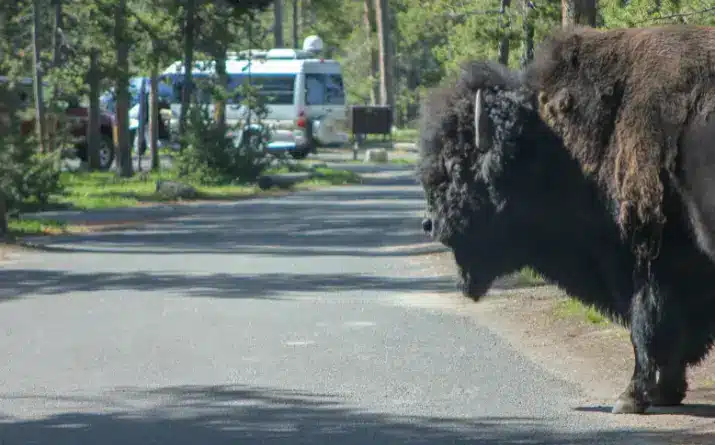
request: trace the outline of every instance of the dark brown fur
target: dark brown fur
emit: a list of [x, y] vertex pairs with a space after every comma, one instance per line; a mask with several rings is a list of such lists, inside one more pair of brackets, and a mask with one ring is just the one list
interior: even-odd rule
[[[677, 174], [678, 145], [685, 128], [694, 117], [709, 114], [715, 107], [715, 28], [669, 26], [661, 27], [600, 31], [589, 28], [565, 30], [555, 34], [541, 45], [524, 78], [530, 87], [539, 92], [539, 104], [541, 117], [560, 134], [569, 150], [579, 162], [586, 173], [599, 179], [619, 205], [618, 220], [622, 232], [631, 234], [645, 227], [654, 228], [658, 232], [665, 220], [663, 209], [664, 181]], [[652, 250], [642, 255], [653, 255]]]

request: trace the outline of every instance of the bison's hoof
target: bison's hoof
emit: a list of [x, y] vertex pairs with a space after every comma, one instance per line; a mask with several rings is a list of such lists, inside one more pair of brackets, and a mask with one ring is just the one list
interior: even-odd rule
[[634, 398], [619, 398], [614, 405], [612, 409], [612, 414], [644, 414], [648, 406], [647, 404], [643, 403], [636, 402]]

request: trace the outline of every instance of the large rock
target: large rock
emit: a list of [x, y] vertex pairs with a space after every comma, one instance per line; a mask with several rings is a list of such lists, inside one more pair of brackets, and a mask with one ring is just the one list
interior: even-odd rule
[[290, 173], [270, 175], [264, 175], [258, 178], [257, 184], [261, 190], [266, 190], [272, 187], [289, 188], [298, 183], [310, 179], [312, 175], [307, 172], [297, 172], [295, 173]]
[[366, 150], [364, 161], [366, 163], [388, 163], [388, 154], [386, 149], [382, 148], [375, 148]]
[[158, 180], [156, 183], [156, 193], [170, 199], [195, 199], [198, 195], [198, 191], [193, 186], [176, 181], [164, 180]]
[[310, 170], [314, 172], [318, 169], [324, 168], [328, 168], [329, 167], [327, 163], [323, 162], [317, 162], [310, 165]]

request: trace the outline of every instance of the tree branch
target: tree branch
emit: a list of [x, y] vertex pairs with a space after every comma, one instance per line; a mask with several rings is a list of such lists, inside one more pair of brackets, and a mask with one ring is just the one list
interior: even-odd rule
[[703, 14], [711, 12], [715, 12], [715, 7], [711, 7], [703, 9], [686, 13], [680, 13], [657, 17], [652, 17], [648, 19], [633, 23], [634, 25], [638, 25], [651, 22], [670, 19], [677, 18], [682, 18], [695, 15]]

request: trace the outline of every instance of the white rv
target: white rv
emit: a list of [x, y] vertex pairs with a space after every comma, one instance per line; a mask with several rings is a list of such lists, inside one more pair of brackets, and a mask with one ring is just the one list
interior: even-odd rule
[[[257, 89], [268, 111], [261, 124], [270, 128], [271, 137], [267, 145], [267, 151], [287, 151], [296, 158], [303, 158], [320, 146], [342, 144], [348, 142], [346, 98], [340, 62], [318, 58], [311, 46], [323, 44], [314, 35], [305, 40], [303, 50], [279, 48], [267, 50], [250, 50], [229, 54], [226, 69], [229, 80], [228, 91], [234, 91], [236, 87], [249, 83]], [[171, 126], [176, 125], [180, 111], [183, 71], [182, 61], [177, 61], [163, 72], [162, 77], [171, 80], [174, 90], [170, 105], [171, 111]], [[244, 122], [248, 112], [238, 94], [233, 94], [226, 107], [226, 117], [229, 127]], [[192, 75], [196, 78], [195, 85], [200, 86], [200, 79], [216, 75], [212, 63], [196, 63]], [[211, 109], [212, 96], [199, 89], [197, 98]], [[253, 122], [251, 127], [244, 128], [236, 137], [242, 139], [258, 128]], [[138, 113], [138, 105], [130, 113], [134, 121]]]

